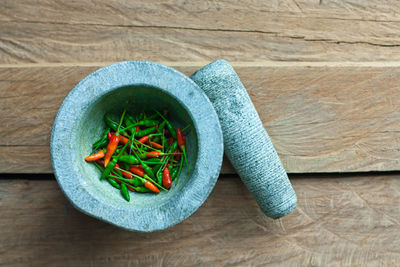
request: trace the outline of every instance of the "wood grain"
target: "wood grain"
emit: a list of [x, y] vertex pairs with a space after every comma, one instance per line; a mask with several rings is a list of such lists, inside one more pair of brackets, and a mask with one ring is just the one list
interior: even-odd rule
[[182, 223], [166, 231], [148, 234], [127, 232], [87, 216], [75, 210], [63, 196], [55, 181], [45, 180], [0, 180], [0, 265], [13, 266], [29, 265], [34, 266], [117, 266], [124, 265], [147, 266], [220, 266], [224, 265], [245, 266], [264, 266], [268, 264], [276, 266], [394, 266], [400, 261], [400, 175], [384, 176], [297, 176], [291, 179], [299, 199], [298, 209], [282, 219], [275, 221], [264, 216], [237, 177], [221, 178], [205, 204], [193, 215]]
[[66, 4], [61, 1], [38, 1], [32, 0], [16, 1], [8, 0], [2, 2], [0, 13], [0, 63], [49, 62], [81, 62], [116, 61], [132, 59], [178, 61], [209, 60], [222, 57], [232, 61], [276, 60], [283, 61], [380, 61], [400, 59], [400, 36], [399, 3], [395, 1], [385, 2], [376, 0], [372, 1], [297, 1], [207, 1], [200, 3], [196, 1], [76, 1]]
[[[266, 66], [253, 66], [249, 64], [238, 64], [236, 70], [244, 83], [277, 150], [288, 172], [294, 173], [309, 172], [380, 171], [400, 169], [400, 123], [400, 69], [396, 67], [356, 67], [324, 66], [310, 67], [285, 65], [280, 67]], [[52, 122], [60, 104], [71, 88], [82, 78], [100, 66], [50, 66], [0, 67], [0, 172], [51, 172], [48, 151], [49, 136]], [[183, 73], [190, 74], [201, 66], [174, 66]], [[42, 160], [34, 165], [28, 158], [38, 158]], [[232, 173], [232, 168], [224, 166], [223, 172]]]

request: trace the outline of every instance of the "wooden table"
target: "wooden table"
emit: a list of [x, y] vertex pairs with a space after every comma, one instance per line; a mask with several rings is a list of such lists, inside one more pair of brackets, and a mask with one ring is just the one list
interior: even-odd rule
[[[0, 174], [0, 265], [69, 266], [152, 265], [163, 266], [278, 265], [282, 266], [373, 265], [398, 265], [400, 257], [400, 174], [395, 172], [400, 166], [400, 3], [396, 1], [329, 1], [325, 0], [255, 1], [70, 1], [0, 0]], [[87, 216], [75, 210], [61, 192], [53, 176], [49, 159], [49, 135], [53, 119], [64, 97], [75, 84], [93, 70], [116, 61], [129, 60], [149, 60], [163, 63], [189, 74], [210, 61], [223, 57], [232, 63], [246, 87], [279, 153], [299, 198], [298, 208], [286, 217], [275, 221], [264, 216], [230, 165], [225, 161], [220, 178], [210, 197], [196, 213], [179, 225], [161, 232], [146, 234], [127, 232]]]

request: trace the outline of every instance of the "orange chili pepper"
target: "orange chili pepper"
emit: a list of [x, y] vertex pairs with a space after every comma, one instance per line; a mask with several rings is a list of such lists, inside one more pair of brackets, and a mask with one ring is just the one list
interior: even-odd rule
[[144, 186], [153, 192], [158, 193], [160, 193], [160, 190], [152, 183], [146, 180], [144, 184]]
[[132, 166], [129, 168], [130, 172], [131, 172], [141, 177], [143, 177], [145, 173], [143, 169], [139, 167]]
[[120, 137], [116, 135], [113, 135], [107, 147], [107, 151], [104, 160], [104, 166], [106, 167], [110, 161], [111, 157], [115, 151], [119, 143]]
[[152, 151], [146, 154], [146, 156], [150, 158], [156, 158], [160, 157], [161, 153], [157, 151]]
[[99, 159], [104, 158], [105, 155], [103, 150], [102, 150], [98, 151], [98, 152], [88, 156], [84, 159], [87, 161], [95, 161]]
[[138, 142], [142, 143], [146, 143], [149, 139], [149, 138], [148, 134], [147, 136], [144, 136], [139, 139], [138, 138]]
[[162, 145], [155, 142], [150, 141], [150, 145], [155, 148], [159, 149], [163, 149], [163, 146]]

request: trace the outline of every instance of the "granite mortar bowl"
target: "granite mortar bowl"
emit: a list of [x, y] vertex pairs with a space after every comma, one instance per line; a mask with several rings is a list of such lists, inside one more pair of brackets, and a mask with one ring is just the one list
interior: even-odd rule
[[[218, 118], [209, 100], [200, 88], [185, 75], [169, 67], [157, 63], [141, 61], [128, 61], [116, 63], [93, 72], [76, 85], [63, 102], [54, 121], [50, 143], [52, 164], [56, 178], [64, 194], [77, 209], [89, 215], [128, 230], [143, 232], [150, 232], [164, 229], [183, 221], [200, 207], [212, 190], [218, 177], [222, 162], [223, 150], [222, 134]], [[182, 127], [190, 123], [193, 127], [187, 137], [187, 154], [190, 167], [188, 172], [184, 169], [177, 184], [173, 183], [171, 190], [157, 195], [148, 193], [131, 193], [131, 202], [125, 201], [120, 192], [104, 180], [99, 181], [100, 173], [95, 166], [84, 161], [84, 157], [90, 153], [93, 142], [100, 137], [104, 129], [103, 117], [106, 112], [118, 118], [126, 106], [129, 112], [137, 112], [143, 109], [151, 112], [153, 108], [160, 110], [168, 109], [170, 118], [175, 127]]]

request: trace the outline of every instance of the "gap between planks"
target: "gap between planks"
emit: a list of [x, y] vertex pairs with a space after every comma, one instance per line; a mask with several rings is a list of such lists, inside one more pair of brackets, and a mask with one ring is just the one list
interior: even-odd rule
[[[330, 62], [308, 62], [286, 61], [270, 61], [250, 62], [234, 61], [229, 63], [234, 67], [308, 67], [372, 67], [376, 68], [383, 67], [381, 68], [390, 67], [400, 67], [400, 61], [388, 61], [354, 62], [350, 61]], [[106, 66], [117, 62], [119, 61], [112, 61], [108, 62], [81, 62], [51, 63], [32, 63], [10, 64], [0, 64], [0, 68], [24, 68], [47, 67], [71, 67], [75, 66], [80, 67], [89, 67]], [[172, 67], [201, 67], [208, 64], [213, 61], [198, 61], [193, 62], [183, 61], [156, 61], [158, 63]]]

